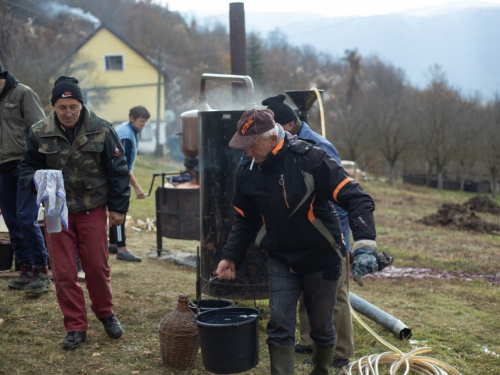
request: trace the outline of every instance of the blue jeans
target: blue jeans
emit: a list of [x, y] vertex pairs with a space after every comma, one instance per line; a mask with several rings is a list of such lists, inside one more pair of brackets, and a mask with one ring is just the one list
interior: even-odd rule
[[322, 271], [300, 275], [291, 272], [289, 267], [270, 257], [268, 262], [270, 295], [269, 299], [270, 311], [270, 318], [267, 328], [268, 337], [267, 344], [271, 346], [293, 346], [295, 342], [295, 334], [297, 303], [301, 292], [303, 292], [310, 328], [310, 337], [318, 346], [329, 347], [335, 345], [337, 337], [333, 323], [333, 312], [335, 303], [338, 280], [329, 280], [324, 278]]
[[8, 228], [10, 240], [13, 247], [17, 263], [24, 263], [38, 265], [47, 265], [48, 254], [45, 246], [43, 237], [37, 221], [38, 209], [36, 202], [36, 195], [26, 189], [19, 181], [17, 169], [6, 171], [0, 171], [0, 208], [6, 224]]

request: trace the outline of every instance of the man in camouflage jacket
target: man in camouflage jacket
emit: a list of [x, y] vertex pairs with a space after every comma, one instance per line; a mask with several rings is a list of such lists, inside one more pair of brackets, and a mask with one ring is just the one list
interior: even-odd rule
[[64, 324], [68, 334], [63, 342], [63, 349], [70, 350], [77, 348], [85, 341], [88, 324], [83, 291], [77, 280], [76, 252], [78, 251], [86, 278], [86, 284], [91, 301], [91, 309], [102, 323], [108, 336], [118, 339], [122, 334], [121, 325], [114, 315], [113, 308], [107, 246], [106, 205], [109, 213], [109, 226], [121, 225], [128, 210], [130, 193], [129, 174], [122, 146], [110, 122], [100, 118], [83, 104], [83, 96], [75, 78], [62, 76], [56, 80], [52, 93], [54, 112], [45, 119], [36, 123], [30, 130], [25, 147], [24, 156], [19, 166], [20, 179], [27, 188], [35, 190], [33, 177], [36, 171], [42, 169], [62, 170], [68, 209], [68, 229], [57, 233], [46, 233], [47, 245], [59, 303], [64, 316]]

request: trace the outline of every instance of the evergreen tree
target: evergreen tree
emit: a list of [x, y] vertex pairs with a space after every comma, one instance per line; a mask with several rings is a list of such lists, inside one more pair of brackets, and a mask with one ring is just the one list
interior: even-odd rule
[[248, 38], [247, 57], [247, 61], [248, 73], [254, 82], [255, 83], [263, 83], [264, 75], [264, 70], [263, 68], [264, 64], [263, 59], [261, 42], [257, 34], [251, 33]]

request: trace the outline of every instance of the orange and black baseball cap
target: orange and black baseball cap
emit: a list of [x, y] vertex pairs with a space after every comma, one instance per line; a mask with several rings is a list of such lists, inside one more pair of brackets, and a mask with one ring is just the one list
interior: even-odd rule
[[237, 131], [234, 135], [229, 143], [229, 147], [237, 149], [245, 149], [254, 143], [259, 136], [269, 130], [275, 128], [274, 113], [268, 109], [250, 109], [245, 111], [237, 124]]

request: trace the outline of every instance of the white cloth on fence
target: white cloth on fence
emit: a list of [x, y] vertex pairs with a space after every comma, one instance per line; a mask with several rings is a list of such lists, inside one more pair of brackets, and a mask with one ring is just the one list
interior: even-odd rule
[[68, 210], [66, 202], [66, 196], [62, 171], [49, 169], [51, 170], [38, 170], [35, 172], [34, 181], [38, 191], [37, 194], [37, 206], [44, 202], [46, 215], [53, 213], [58, 205], [60, 208], [60, 212], [61, 222], [68, 231]]

